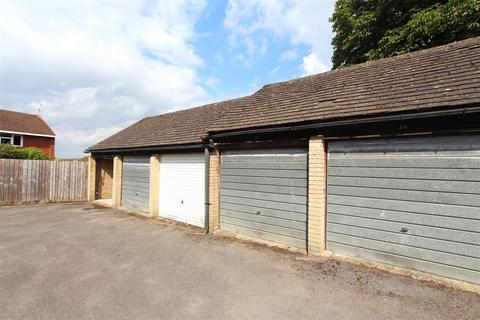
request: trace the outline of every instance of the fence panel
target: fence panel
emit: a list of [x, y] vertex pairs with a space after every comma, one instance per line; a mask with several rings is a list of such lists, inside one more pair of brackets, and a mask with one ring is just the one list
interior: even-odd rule
[[0, 159], [0, 205], [7, 204], [13, 204], [35, 202], [81, 201], [86, 200], [87, 188], [87, 163], [82, 161], [62, 161], [32, 160]]

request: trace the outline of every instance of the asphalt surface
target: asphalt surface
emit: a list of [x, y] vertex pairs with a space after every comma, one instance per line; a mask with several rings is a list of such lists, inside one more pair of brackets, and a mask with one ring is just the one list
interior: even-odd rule
[[199, 234], [194, 230], [132, 216], [118, 210], [98, 208], [86, 203], [21, 206], [0, 208], [0, 319], [336, 319], [480, 319], [480, 296], [401, 276], [322, 258], [312, 259], [304, 255], [290, 253], [221, 236]]

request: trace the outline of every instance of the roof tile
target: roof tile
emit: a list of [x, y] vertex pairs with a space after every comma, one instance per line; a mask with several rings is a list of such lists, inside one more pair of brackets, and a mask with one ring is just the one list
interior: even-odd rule
[[16, 132], [54, 136], [55, 134], [51, 128], [47, 124], [39, 115], [14, 111], [10, 110], [0, 109], [0, 131], [7, 131]]

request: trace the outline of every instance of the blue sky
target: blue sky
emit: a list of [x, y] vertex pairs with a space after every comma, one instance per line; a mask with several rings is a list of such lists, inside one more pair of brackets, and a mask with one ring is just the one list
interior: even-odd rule
[[266, 84], [326, 71], [331, 68], [331, 27], [328, 19], [333, 11], [334, 1], [328, 0], [250, 0], [204, 1], [186, 0], [74, 1], [52, 0], [45, 2], [20, 1], [0, 2], [0, 107], [28, 112], [41, 113], [57, 134], [57, 157], [78, 157], [86, 147], [147, 116], [249, 94]]

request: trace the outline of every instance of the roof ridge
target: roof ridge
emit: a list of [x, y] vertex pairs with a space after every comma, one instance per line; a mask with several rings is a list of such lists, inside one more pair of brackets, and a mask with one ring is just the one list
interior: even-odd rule
[[9, 112], [23, 114], [33, 116], [41, 117], [41, 115], [34, 113], [25, 112], [19, 111], [8, 109], [0, 108], [0, 111], [4, 111]]
[[393, 60], [399, 60], [427, 53], [433, 51], [441, 51], [453, 46], [455, 46], [472, 41], [476, 41], [480, 40], [480, 36], [478, 37], [473, 37], [448, 43], [443, 45], [419, 50], [390, 57], [368, 61], [361, 63], [347, 66], [323, 72], [287, 80], [269, 83], [266, 84], [251, 94], [228, 99], [190, 107], [188, 107], [177, 110], [149, 116], [142, 118], [145, 119], [159, 117], [201, 108], [214, 106], [225, 103], [229, 103], [238, 100], [250, 98], [261, 92], [266, 88], [296, 82], [304, 81], [308, 79], [314, 79], [320, 76], [324, 76], [337, 73], [346, 72], [350, 70], [354, 70], [358, 68], [362, 68], [373, 65], [387, 63]]
[[281, 85], [289, 83], [298, 81], [302, 81], [311, 78], [315, 78], [322, 75], [322, 76], [336, 73], [340, 72], [344, 72], [377, 64], [381, 64], [391, 62], [389, 61], [399, 60], [407, 58], [411, 58], [411, 56], [415, 56], [420, 55], [434, 51], [441, 51], [451, 47], [461, 45], [465, 43], [479, 41], [480, 44], [480, 36], [478, 36], [460, 40], [459, 40], [438, 46], [436, 46], [419, 50], [379, 59], [366, 61], [361, 63], [355, 64], [350, 65], [331, 70], [310, 75], [308, 75], [292, 79], [265, 84], [264, 86], [255, 92], [256, 93], [268, 87], [273, 86]]

